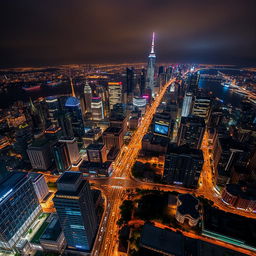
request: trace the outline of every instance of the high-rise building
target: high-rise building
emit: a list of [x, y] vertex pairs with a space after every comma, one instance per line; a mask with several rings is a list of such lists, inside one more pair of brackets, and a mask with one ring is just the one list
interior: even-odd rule
[[188, 90], [194, 93], [195, 94], [197, 92], [198, 88], [198, 84], [200, 75], [199, 72], [195, 72], [197, 73], [191, 73], [188, 77]]
[[196, 96], [194, 102], [192, 111], [192, 115], [203, 117], [206, 121], [207, 120], [209, 116], [211, 100], [207, 97]]
[[135, 85], [134, 73], [134, 69], [132, 66], [131, 68], [127, 68], [126, 71], [126, 78], [127, 90], [127, 94], [129, 94], [133, 93]]
[[103, 144], [95, 143], [91, 143], [86, 149], [87, 153], [88, 161], [91, 162], [103, 163], [107, 161], [106, 146]]
[[18, 126], [15, 130], [15, 138], [16, 142], [14, 144], [14, 148], [17, 153], [21, 155], [22, 159], [26, 161], [29, 161], [28, 155], [26, 150], [27, 150], [28, 147], [32, 142], [33, 137], [32, 128], [26, 123], [23, 124]]
[[54, 96], [50, 96], [45, 99], [48, 109], [48, 118], [51, 124], [58, 126], [59, 126], [58, 119], [59, 109], [60, 107], [58, 98]]
[[90, 86], [87, 80], [86, 83], [84, 87], [84, 91], [85, 105], [86, 112], [91, 112], [92, 95], [92, 91]]
[[74, 137], [74, 133], [72, 125], [72, 115], [71, 113], [62, 111], [59, 115], [58, 117], [59, 121], [59, 124], [62, 130], [62, 135], [66, 137]]
[[102, 101], [100, 97], [94, 97], [92, 98], [91, 109], [92, 115], [92, 119], [96, 121], [100, 121], [100, 120], [104, 119], [104, 112], [103, 105]]
[[59, 142], [65, 143], [66, 145], [69, 157], [70, 160], [72, 165], [76, 165], [75, 166], [79, 164], [81, 160], [81, 155], [80, 157], [79, 150], [77, 140], [76, 138], [68, 137], [61, 137], [63, 138], [59, 139]]
[[152, 94], [154, 93], [155, 79], [155, 74], [156, 56], [154, 51], [155, 37], [155, 33], [153, 32], [152, 42], [151, 47], [151, 51], [148, 57], [148, 62], [146, 78], [146, 87], [149, 87], [151, 90]]
[[39, 202], [41, 203], [49, 193], [49, 190], [43, 174], [32, 172], [29, 173], [29, 177], [30, 177], [35, 191]]
[[28, 230], [29, 227], [41, 211], [41, 207], [39, 203], [35, 192], [33, 186], [32, 182], [27, 173], [21, 172], [12, 172], [9, 176], [0, 183], [0, 249], [7, 250], [11, 250], [15, 249], [16, 244], [24, 233]]
[[109, 104], [110, 110], [112, 110], [114, 105], [120, 103], [122, 103], [122, 82], [110, 82], [108, 83], [109, 99]]
[[28, 147], [27, 152], [32, 168], [42, 170], [48, 170], [48, 169], [52, 164], [52, 156], [50, 148], [50, 144], [48, 140], [44, 139], [35, 139], [32, 144]]
[[187, 117], [191, 112], [192, 105], [193, 95], [191, 92], [187, 92], [185, 95], [184, 99], [183, 100], [182, 110], [181, 115], [183, 117]]
[[63, 231], [67, 241], [67, 246], [69, 250], [87, 251], [91, 250], [94, 238], [96, 234], [97, 226], [97, 219], [95, 209], [91, 192], [88, 181], [84, 180], [81, 172], [66, 172], [57, 180], [57, 191], [53, 200]]
[[71, 114], [71, 118], [72, 128], [74, 135], [74, 136], [79, 138], [83, 136], [85, 133], [83, 121], [82, 110], [81, 112], [80, 102], [77, 98], [73, 97], [68, 97], [65, 103], [65, 111]]
[[124, 142], [123, 137], [123, 130], [122, 128], [114, 127], [108, 127], [103, 133], [103, 141], [106, 146], [106, 147], [109, 151], [112, 147], [119, 149], [121, 148]]
[[187, 117], [182, 117], [181, 120], [180, 126], [178, 132], [177, 142], [179, 146], [186, 144], [187, 144], [192, 148], [196, 149], [200, 149], [204, 134], [205, 128], [205, 123], [204, 118], [196, 116], [189, 116]]
[[141, 71], [139, 81], [140, 93], [141, 97], [145, 92], [146, 76], [146, 70], [143, 68]]
[[168, 184], [172, 184], [179, 185], [190, 188], [196, 188], [198, 183], [204, 160], [203, 158], [203, 154], [201, 150], [194, 149], [184, 146], [179, 147], [174, 144], [170, 144], [168, 151], [166, 155], [164, 169], [164, 179]]
[[37, 108], [30, 97], [30, 111], [31, 123], [34, 130], [34, 131], [38, 132], [39, 131], [43, 131], [45, 127], [45, 121], [44, 117], [40, 104], [40, 102], [37, 102]]
[[170, 137], [171, 133], [172, 135], [173, 126], [173, 122], [172, 122], [170, 113], [166, 112], [162, 112], [164, 113], [157, 113], [154, 115], [153, 122], [153, 133], [156, 135], [167, 137]]
[[55, 162], [56, 166], [58, 171], [63, 172], [71, 168], [71, 163], [69, 157], [68, 151], [66, 146], [65, 143], [59, 142], [55, 144], [52, 149]]

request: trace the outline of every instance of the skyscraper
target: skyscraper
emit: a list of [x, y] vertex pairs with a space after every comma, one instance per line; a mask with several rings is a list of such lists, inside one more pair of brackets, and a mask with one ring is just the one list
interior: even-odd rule
[[91, 107], [92, 115], [92, 119], [96, 121], [98, 121], [104, 119], [104, 114], [103, 105], [102, 101], [100, 97], [93, 97], [92, 100]]
[[17, 153], [20, 154], [23, 160], [27, 161], [29, 160], [28, 156], [27, 151], [26, 151], [28, 147], [32, 142], [33, 137], [32, 128], [26, 123], [23, 124], [18, 126], [15, 130], [15, 138], [16, 142], [14, 144], [14, 148]]
[[58, 171], [63, 172], [69, 169], [70, 169], [71, 165], [70, 159], [68, 153], [67, 147], [66, 147], [65, 143], [59, 142], [55, 144], [52, 149], [54, 158], [56, 165]]
[[196, 149], [200, 149], [205, 129], [205, 123], [204, 118], [196, 116], [190, 116], [186, 117], [182, 117], [181, 120], [180, 126], [178, 132], [177, 142], [179, 146], [182, 145], [187, 144], [192, 148]]
[[181, 115], [182, 117], [186, 117], [190, 114], [192, 105], [193, 94], [191, 92], [187, 92], [185, 95], [185, 96], [183, 100], [182, 111]]
[[60, 106], [59, 105], [59, 101], [57, 97], [53, 96], [50, 96], [45, 99], [45, 100], [47, 104], [48, 110], [48, 118], [51, 123], [52, 124], [58, 126], [58, 115]]
[[209, 115], [211, 100], [207, 97], [196, 96], [193, 106], [192, 113], [193, 115], [202, 117], [206, 120], [208, 119]]
[[81, 160], [81, 155], [80, 157], [78, 145], [76, 138], [72, 137], [63, 137], [58, 141], [63, 143], [67, 144], [66, 145], [69, 157], [70, 160], [72, 165], [78, 165]]
[[151, 90], [152, 94], [154, 94], [155, 76], [155, 70], [156, 56], [154, 50], [155, 37], [155, 33], [153, 32], [152, 42], [151, 47], [151, 51], [148, 57], [148, 62], [146, 78], [146, 87], [149, 87]]
[[109, 99], [109, 104], [110, 110], [112, 110], [114, 105], [120, 103], [122, 103], [122, 82], [110, 82], [108, 83]]
[[200, 76], [198, 72], [194, 73], [193, 73], [189, 75], [188, 80], [188, 87], [189, 91], [193, 92], [195, 94], [198, 88], [199, 76]]
[[126, 76], [127, 90], [127, 94], [129, 94], [133, 93], [134, 87], [135, 87], [134, 74], [134, 69], [133, 67], [131, 68], [127, 68], [126, 71]]
[[23, 234], [27, 231], [29, 227], [41, 211], [41, 207], [38, 201], [32, 182], [27, 173], [21, 172], [13, 172], [0, 183], [0, 249], [12, 250]]
[[144, 68], [141, 70], [139, 81], [140, 90], [140, 94], [143, 95], [145, 92], [145, 85], [146, 81], [145, 83], [146, 77], [146, 72]]
[[86, 180], [84, 180], [81, 172], [66, 172], [57, 180], [57, 191], [53, 200], [65, 236], [67, 241], [67, 245], [69, 249], [73, 250], [84, 251], [88, 251], [92, 248], [93, 240], [96, 234], [97, 226], [97, 220], [93, 201], [89, 184]]
[[86, 83], [84, 87], [84, 91], [85, 105], [86, 112], [91, 112], [92, 95], [92, 91], [90, 86], [87, 80]]
[[194, 149], [184, 146], [179, 147], [174, 144], [171, 144], [166, 155], [164, 169], [164, 179], [168, 184], [172, 184], [179, 185], [186, 187], [193, 188], [197, 187], [198, 182], [202, 168], [204, 160], [203, 159], [203, 154], [201, 150]]
[[27, 152], [27, 153], [29, 157], [32, 168], [42, 170], [47, 170], [52, 164], [52, 155], [50, 149], [50, 144], [48, 140], [44, 139], [35, 139], [32, 144], [28, 147]]
[[74, 136], [79, 138], [83, 136], [85, 134], [83, 121], [82, 110], [81, 112], [80, 102], [77, 98], [73, 97], [68, 97], [65, 103], [65, 111], [70, 113], [71, 115], [71, 120]]

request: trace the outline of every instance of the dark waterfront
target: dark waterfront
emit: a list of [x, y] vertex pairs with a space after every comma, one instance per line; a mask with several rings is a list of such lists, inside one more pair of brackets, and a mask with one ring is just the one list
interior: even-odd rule
[[[215, 81], [211, 81], [199, 80], [199, 88], [205, 89], [207, 91], [211, 91], [214, 96], [222, 100], [224, 104], [230, 104], [236, 107], [237, 107], [241, 104], [240, 103], [244, 97], [238, 94], [233, 93], [230, 89], [221, 85], [221, 82]], [[220, 71], [228, 75], [240, 75], [242, 71], [238, 70], [222, 70]], [[206, 71], [202, 71], [199, 73], [217, 74], [217, 70], [204, 70]]]

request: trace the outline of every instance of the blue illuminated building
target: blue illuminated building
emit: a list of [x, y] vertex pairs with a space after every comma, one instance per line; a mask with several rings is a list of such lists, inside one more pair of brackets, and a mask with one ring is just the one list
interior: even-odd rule
[[74, 97], [68, 97], [65, 103], [65, 111], [69, 113], [70, 113], [73, 132], [75, 137], [81, 137], [85, 134], [84, 130], [84, 126], [83, 121], [82, 112], [79, 99], [78, 99]]
[[97, 222], [94, 204], [93, 201], [89, 184], [86, 180], [84, 180], [81, 172], [66, 172], [59, 178], [57, 182], [57, 186], [58, 190], [53, 200], [65, 236], [67, 241], [67, 245], [69, 250], [87, 251], [91, 250], [93, 244], [93, 240], [96, 234], [97, 226]]
[[13, 251], [15, 248], [15, 246], [23, 234], [27, 231], [29, 227], [41, 211], [41, 207], [38, 201], [32, 182], [27, 173], [19, 172], [13, 172], [0, 182], [0, 250], [8, 250]]

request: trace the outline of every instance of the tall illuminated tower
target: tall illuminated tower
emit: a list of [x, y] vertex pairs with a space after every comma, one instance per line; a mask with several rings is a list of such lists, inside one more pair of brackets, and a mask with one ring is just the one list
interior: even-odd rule
[[153, 95], [154, 93], [154, 88], [155, 80], [154, 82], [155, 70], [156, 56], [154, 51], [155, 37], [155, 33], [153, 32], [151, 48], [151, 51], [148, 57], [148, 62], [146, 78], [146, 87], [150, 88], [152, 93]]

